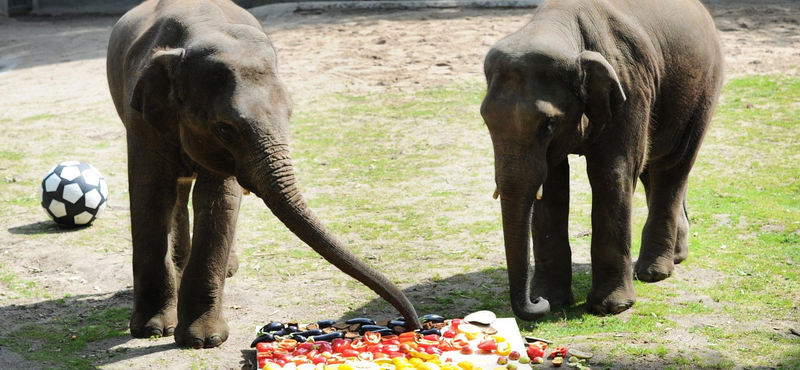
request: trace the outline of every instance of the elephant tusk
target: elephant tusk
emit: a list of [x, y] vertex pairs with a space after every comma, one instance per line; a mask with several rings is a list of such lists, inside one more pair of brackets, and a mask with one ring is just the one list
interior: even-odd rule
[[496, 187], [496, 188], [493, 194], [493, 199], [497, 200], [500, 194], [499, 187]]
[[250, 195], [251, 193], [248, 189], [244, 188], [242, 188], [243, 192], [243, 195]]
[[542, 199], [543, 191], [543, 185], [540, 185], [539, 189], [537, 190], [536, 197], [537, 200], [541, 200]]

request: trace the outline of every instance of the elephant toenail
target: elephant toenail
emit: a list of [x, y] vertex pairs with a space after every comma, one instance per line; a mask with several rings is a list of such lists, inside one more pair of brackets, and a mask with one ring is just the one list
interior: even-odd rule
[[187, 345], [188, 347], [196, 349], [203, 348], [204, 345], [202, 340], [198, 338], [196, 338], [188, 342]]
[[209, 347], [215, 347], [221, 345], [223, 341], [222, 340], [219, 335], [214, 335], [209, 338], [208, 343], [207, 343]]
[[628, 309], [630, 306], [624, 304], [620, 304], [618, 305], [617, 305], [613, 308], [612, 313], [615, 315], [620, 313]]
[[594, 306], [593, 310], [595, 314], [600, 315], [605, 315], [607, 314], [607, 310], [606, 307], [599, 305], [595, 306]]
[[172, 336], [174, 333], [175, 328], [174, 326], [170, 326], [166, 328], [165, 327], [163, 334], [163, 336]]

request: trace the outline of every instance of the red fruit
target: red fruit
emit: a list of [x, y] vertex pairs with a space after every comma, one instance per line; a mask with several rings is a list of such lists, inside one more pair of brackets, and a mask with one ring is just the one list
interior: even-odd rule
[[497, 364], [500, 365], [507, 365], [509, 361], [509, 359], [505, 356], [499, 356], [497, 360]]
[[265, 342], [260, 342], [256, 344], [256, 348], [257, 352], [268, 352], [273, 350], [273, 347], [271, 343]]
[[461, 349], [460, 353], [467, 355], [469, 355], [473, 354], [473, 350], [471, 346], [469, 344], [465, 344]]
[[531, 359], [531, 363], [540, 364], [544, 363], [544, 358], [542, 357], [535, 357]]
[[527, 354], [529, 358], [533, 359], [537, 357], [543, 357], [544, 355], [544, 350], [536, 346], [529, 346], [526, 351]]
[[520, 359], [521, 358], [521, 354], [518, 351], [512, 350], [509, 354], [508, 356], [509, 360], [516, 361]]

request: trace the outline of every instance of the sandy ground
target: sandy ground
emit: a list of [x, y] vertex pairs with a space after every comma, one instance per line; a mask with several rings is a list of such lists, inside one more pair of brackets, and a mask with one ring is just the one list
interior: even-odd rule
[[[367, 12], [305, 12], [262, 22], [279, 53], [281, 76], [293, 95], [298, 110], [315, 95], [334, 92], [362, 93], [388, 91], [411, 91], [465, 80], [481, 82], [483, 57], [493, 43], [523, 26], [529, 18], [530, 10], [435, 9], [412, 11]], [[97, 114], [109, 122], [118, 121], [107, 90], [104, 59], [107, 39], [116, 17], [0, 19], [0, 125], [9, 125], [43, 113], [56, 116], [77, 110]], [[0, 286], [0, 322], [9, 323], [0, 327], [0, 337], [25, 323], [51, 319], [60, 315], [80, 315], [83, 309], [126, 306], [131, 300], [129, 237], [117, 237], [113, 251], [64, 250], [36, 236], [47, 231], [41, 216], [22, 213], [11, 207], [0, 232], [0, 271], [45, 286], [54, 299], [67, 293], [83, 297], [83, 306], [63, 307], [34, 298], [9, 297]], [[727, 76], [772, 73], [798, 76], [800, 59], [800, 1], [769, 0], [760, 2], [710, 0], [706, 3], [714, 16], [725, 46]], [[109, 369], [138, 368], [183, 369], [192, 362], [204, 368], [252, 369], [253, 356], [247, 351], [252, 335], [244, 330], [264, 320], [264, 312], [257, 306], [270, 296], [235, 278], [226, 285], [227, 316], [234, 333], [221, 348], [203, 351], [177, 350], [171, 338], [156, 340], [111, 340], [90, 343], [85, 355], [96, 358], [96, 366]], [[86, 134], [91, 137], [118, 139], [108, 151], [125, 150], [122, 125], [101, 125]], [[0, 346], [0, 368], [35, 369], [39, 366]], [[11, 173], [9, 163], [0, 163], [0, 174], [8, 181], [39, 176], [39, 163], [33, 160], [30, 173]], [[114, 204], [107, 220], [125, 228], [127, 205]], [[126, 188], [120, 177], [109, 176], [110, 188]], [[328, 312], [333, 318], [344, 312], [332, 307]], [[26, 137], [3, 138], [24, 144]], [[501, 265], [502, 256], [493, 261]]]

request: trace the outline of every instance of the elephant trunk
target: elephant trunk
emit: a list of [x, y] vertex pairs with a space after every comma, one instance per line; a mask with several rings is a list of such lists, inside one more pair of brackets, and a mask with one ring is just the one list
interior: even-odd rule
[[522, 179], [498, 176], [498, 188], [500, 192], [504, 240], [507, 263], [512, 310], [516, 316], [525, 321], [537, 321], [550, 312], [550, 306], [548, 301], [540, 296], [532, 299], [531, 292], [533, 276], [530, 263], [531, 259], [531, 222], [534, 209], [534, 198], [537, 190], [532, 190], [530, 182]]
[[262, 154], [260, 162], [253, 165], [247, 174], [238, 177], [241, 184], [261, 198], [279, 220], [292, 232], [334, 266], [370, 288], [399, 311], [409, 325], [405, 328], [409, 330], [419, 329], [418, 317], [412, 304], [400, 289], [381, 273], [370, 266], [351, 252], [341, 240], [328, 230], [307, 205], [298, 187], [287, 145], [275, 145]]

